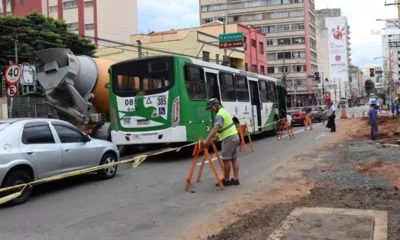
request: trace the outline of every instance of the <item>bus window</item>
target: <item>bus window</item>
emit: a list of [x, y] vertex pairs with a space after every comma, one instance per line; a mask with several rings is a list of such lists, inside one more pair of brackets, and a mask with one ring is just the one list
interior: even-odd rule
[[221, 72], [219, 82], [220, 80], [221, 95], [222, 101], [231, 101], [229, 102], [235, 101], [237, 100], [236, 93], [235, 89], [234, 82], [233, 74], [225, 73]]
[[208, 98], [217, 98], [219, 101], [220, 99], [219, 90], [217, 80], [217, 74], [211, 73], [206, 73], [206, 78], [208, 90]]
[[193, 66], [185, 66], [185, 81], [186, 79], [185, 85], [190, 99], [193, 100], [206, 100], [206, 89], [204, 78], [204, 72], [202, 68]]
[[248, 102], [250, 100], [248, 90], [248, 82], [246, 77], [238, 75], [236, 75], [235, 78], [236, 92], [238, 101], [244, 102]]
[[276, 101], [275, 90], [275, 84], [272, 82], [267, 82], [267, 90], [268, 94], [267, 98], [269, 102], [274, 102]]
[[117, 95], [123, 97], [135, 96], [138, 91], [145, 91], [144, 95], [161, 93], [166, 91], [173, 86], [173, 63], [172, 58], [160, 57], [160, 58], [148, 60], [146, 59], [138, 59], [126, 62], [117, 63], [112, 68], [112, 76], [111, 81], [113, 85], [113, 92]]
[[267, 84], [267, 82], [260, 80], [259, 79], [259, 84], [260, 92], [261, 102], [265, 103], [268, 102]]

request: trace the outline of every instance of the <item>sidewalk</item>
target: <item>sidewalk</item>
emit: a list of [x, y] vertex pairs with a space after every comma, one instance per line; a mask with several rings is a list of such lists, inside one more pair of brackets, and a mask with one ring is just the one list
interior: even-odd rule
[[[272, 204], [267, 204], [245, 215], [216, 235], [210, 236], [209, 240], [220, 240], [225, 239], [242, 240], [314, 239], [347, 239], [351, 240], [366, 239], [384, 240], [389, 239], [400, 239], [400, 200], [399, 196], [400, 178], [400, 148], [397, 144], [389, 145], [385, 144], [396, 142], [398, 132], [395, 126], [400, 126], [400, 120], [388, 118], [382, 118], [379, 127], [383, 140], [376, 142], [367, 140], [369, 130], [366, 118], [357, 118], [345, 120], [339, 124], [337, 138], [330, 142], [327, 146], [312, 153], [300, 156], [290, 161], [281, 171], [286, 173], [285, 177], [280, 176], [275, 179], [281, 182], [279, 191], [286, 188], [292, 188], [294, 184], [299, 190], [300, 199]], [[303, 190], [299, 183], [305, 186], [311, 186], [308, 194], [300, 194]]]

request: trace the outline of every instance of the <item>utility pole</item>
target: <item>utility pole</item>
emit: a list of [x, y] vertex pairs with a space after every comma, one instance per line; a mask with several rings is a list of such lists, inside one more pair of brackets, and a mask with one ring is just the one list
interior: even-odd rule
[[[18, 64], [18, 40], [16, 36], [15, 41], [15, 63]], [[13, 99], [15, 98], [11, 98], [10, 101], [9, 114], [9, 118], [12, 118], [13, 101]], [[15, 84], [17, 85], [17, 97], [19, 94], [19, 83]]]

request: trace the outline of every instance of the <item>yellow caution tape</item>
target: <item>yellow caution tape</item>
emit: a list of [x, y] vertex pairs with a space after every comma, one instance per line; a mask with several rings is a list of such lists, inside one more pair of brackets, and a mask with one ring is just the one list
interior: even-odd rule
[[55, 181], [89, 173], [115, 166], [128, 163], [132, 163], [133, 168], [137, 168], [141, 163], [151, 156], [155, 156], [163, 154], [169, 152], [175, 152], [173, 151], [179, 152], [183, 148], [193, 146], [197, 144], [201, 144], [200, 141], [195, 143], [191, 143], [183, 146], [149, 154], [143, 155], [138, 156], [130, 159], [102, 165], [85, 169], [80, 170], [45, 178], [28, 183], [16, 185], [10, 187], [0, 188], [0, 193], [20, 188], [23, 188], [18, 192], [8, 195], [4, 197], [0, 198], [0, 205], [10, 201], [21, 196], [26, 188], [41, 184]]

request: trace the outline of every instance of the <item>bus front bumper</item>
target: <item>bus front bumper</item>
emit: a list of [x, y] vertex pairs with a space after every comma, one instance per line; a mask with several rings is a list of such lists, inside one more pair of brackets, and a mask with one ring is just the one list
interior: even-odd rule
[[178, 126], [178, 127], [161, 130], [154, 131], [134, 132], [111, 131], [111, 138], [113, 143], [117, 145], [140, 145], [149, 144], [168, 143], [187, 142], [186, 133], [186, 127], [182, 126]]

